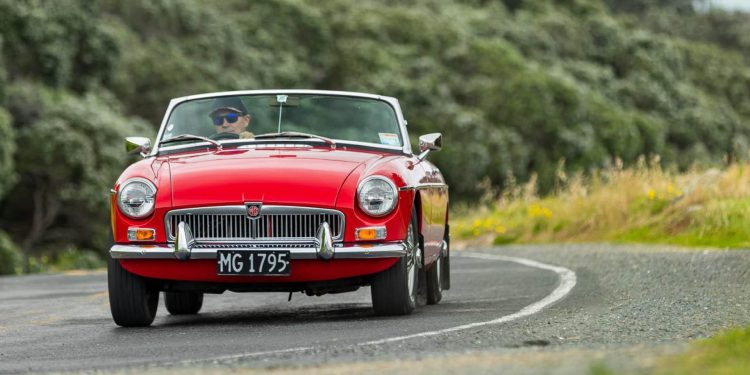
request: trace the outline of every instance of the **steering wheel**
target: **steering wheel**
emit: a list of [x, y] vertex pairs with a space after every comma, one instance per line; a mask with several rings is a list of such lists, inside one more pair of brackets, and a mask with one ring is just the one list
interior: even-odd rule
[[239, 134], [226, 132], [221, 132], [223, 133], [216, 133], [209, 136], [210, 139], [215, 140], [237, 139], [241, 138], [240, 137]]

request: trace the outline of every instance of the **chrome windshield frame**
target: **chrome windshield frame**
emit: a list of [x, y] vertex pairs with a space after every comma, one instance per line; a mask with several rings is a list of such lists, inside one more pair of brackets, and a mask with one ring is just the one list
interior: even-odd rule
[[[197, 146], [208, 145], [208, 142], [197, 142], [183, 145], [169, 146], [161, 146], [160, 140], [162, 136], [169, 118], [175, 107], [187, 101], [217, 97], [228, 96], [273, 95], [277, 94], [294, 95], [321, 95], [364, 98], [382, 101], [388, 104], [395, 112], [401, 134], [402, 146], [391, 146], [374, 143], [361, 142], [345, 140], [333, 139], [336, 143], [359, 145], [391, 151], [399, 150], [408, 155], [413, 154], [407, 130], [407, 122], [404, 118], [397, 98], [357, 92], [317, 90], [253, 90], [231, 91], [208, 93], [187, 96], [175, 98], [170, 101], [162, 121], [152, 150], [148, 156], [158, 156], [161, 150], [168, 151], [178, 151], [182, 149], [191, 149]], [[224, 145], [256, 143], [251, 140], [229, 140], [220, 142]]]

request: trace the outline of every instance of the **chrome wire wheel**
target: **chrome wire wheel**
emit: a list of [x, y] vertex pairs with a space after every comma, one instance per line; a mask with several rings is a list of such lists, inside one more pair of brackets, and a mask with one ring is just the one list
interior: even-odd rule
[[442, 292], [443, 288], [442, 287], [442, 274], [443, 262], [443, 258], [442, 254], [440, 254], [437, 259], [435, 264], [434, 267], [436, 267], [437, 281], [437, 287], [438, 291]]
[[407, 230], [406, 244], [407, 248], [407, 267], [408, 289], [409, 297], [412, 301], [416, 301], [416, 288], [418, 272], [418, 264], [421, 260], [421, 251], [415, 240], [413, 225], [410, 223]]
[[443, 281], [445, 260], [442, 248], [437, 255], [437, 257], [431, 265], [429, 269], [426, 270], [426, 301], [428, 305], [434, 305], [440, 302], [442, 298], [442, 292], [444, 288]]
[[379, 315], [406, 315], [411, 313], [417, 305], [419, 291], [421, 283], [420, 279], [422, 264], [422, 251], [419, 245], [417, 230], [418, 221], [416, 211], [413, 211], [410, 223], [406, 229], [405, 237], [402, 244], [405, 251], [404, 256], [400, 258], [389, 268], [376, 275], [371, 282], [371, 294], [375, 313]]

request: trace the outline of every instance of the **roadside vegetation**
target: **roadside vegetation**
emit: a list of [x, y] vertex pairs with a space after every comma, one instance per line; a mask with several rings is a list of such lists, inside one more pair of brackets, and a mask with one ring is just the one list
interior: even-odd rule
[[678, 355], [666, 357], [659, 361], [653, 372], [656, 375], [714, 375], [734, 375], [747, 374], [750, 366], [750, 327], [743, 329], [734, 329], [720, 334], [712, 338], [695, 342], [691, 346], [687, 351]]
[[589, 174], [566, 175], [562, 166], [558, 169], [555, 191], [548, 195], [539, 197], [534, 177], [526, 184], [512, 185], [499, 192], [488, 189], [483, 204], [458, 207], [451, 219], [453, 237], [468, 244], [493, 244], [563, 242], [596, 242], [659, 243], [699, 247], [743, 248], [750, 247], [750, 164], [740, 163], [721, 169], [697, 169], [681, 172], [662, 168], [657, 157], [647, 161], [642, 157], [635, 168], [622, 169], [617, 162], [613, 168], [593, 171]]
[[[331, 0], [324, 2], [286, 0], [205, 2], [192, 0], [70, 0], [58, 1], [0, 0], [0, 257], [17, 262], [0, 269], [34, 271], [33, 260], [58, 259], [58, 254], [72, 248], [105, 256], [109, 245], [108, 191], [123, 168], [134, 160], [123, 154], [122, 138], [129, 135], [153, 136], [170, 98], [202, 92], [268, 88], [302, 88], [365, 91], [398, 97], [407, 116], [413, 144], [420, 133], [443, 132], [445, 149], [430, 156], [449, 181], [452, 201], [474, 206], [486, 186], [503, 186], [509, 191], [533, 182], [539, 197], [567, 189], [573, 194], [573, 181], [606, 181], [605, 171], [619, 168], [612, 160], [622, 159], [623, 170], [637, 169], [639, 155], [662, 155], [659, 164], [686, 171], [693, 165], [722, 168], [747, 161], [750, 142], [750, 27], [747, 14], [711, 9], [707, 1], [681, 0], [540, 0], [536, 1], [418, 0], [408, 2]], [[513, 221], [500, 223], [509, 229], [508, 241], [551, 238], [555, 228], [572, 241], [574, 224], [558, 222], [549, 229], [543, 220], [561, 218], [563, 206], [551, 206], [553, 200], [537, 199], [539, 206], [527, 207], [515, 197], [516, 219], [531, 217], [540, 223], [535, 235], [513, 232]], [[663, 204], [663, 214], [684, 215], [672, 209], [669, 186], [654, 185], [654, 198], [631, 210], [657, 210]], [[632, 222], [630, 233], [609, 234], [624, 241], [659, 237], [663, 234]], [[688, 232], [686, 236], [711, 239], [712, 233]], [[559, 185], [558, 171], [570, 177], [567, 185]], [[740, 196], [736, 202], [723, 202], [734, 209], [744, 204]], [[729, 210], [706, 203], [703, 210]], [[679, 228], [658, 226], [671, 234]], [[739, 234], [727, 244], [740, 243]]]
[[[642, 375], [746, 375], [750, 366], [750, 325], [746, 328], [736, 328], [722, 332], [711, 338], [698, 340], [691, 343], [688, 349], [678, 354], [668, 355], [657, 358], [654, 365], [635, 372], [624, 372]], [[598, 362], [591, 365], [589, 375], [614, 375], [622, 373], [611, 369], [606, 365]]]

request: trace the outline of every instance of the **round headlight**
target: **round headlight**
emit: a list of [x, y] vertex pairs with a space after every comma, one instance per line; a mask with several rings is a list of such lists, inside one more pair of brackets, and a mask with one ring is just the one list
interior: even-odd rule
[[156, 188], [150, 181], [142, 178], [133, 178], [123, 183], [118, 193], [117, 200], [118, 207], [123, 214], [131, 218], [139, 219], [148, 216], [153, 212], [155, 204]]
[[360, 208], [369, 215], [377, 217], [386, 215], [395, 209], [398, 199], [398, 194], [395, 186], [390, 179], [380, 176], [371, 176], [360, 182], [357, 192], [357, 197]]

